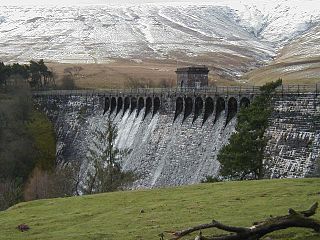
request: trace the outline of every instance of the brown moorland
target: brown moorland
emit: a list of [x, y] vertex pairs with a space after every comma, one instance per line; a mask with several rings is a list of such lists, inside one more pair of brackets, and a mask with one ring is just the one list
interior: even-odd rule
[[[83, 69], [74, 78], [76, 86], [80, 88], [100, 89], [103, 88], [128, 88], [137, 86], [146, 87], [175, 87], [176, 83], [176, 75], [175, 71], [177, 67], [184, 67], [194, 65], [197, 60], [191, 61], [181, 61], [177, 62], [173, 60], [166, 60], [146, 59], [142, 60], [114, 59], [107, 63], [86, 64], [58, 63], [51, 62], [47, 63], [49, 67], [56, 75], [56, 81], [57, 85], [61, 85], [61, 80], [66, 73], [65, 69], [76, 67], [80, 67]], [[224, 76], [221, 72], [214, 64], [207, 61], [203, 64], [208, 65], [210, 70], [209, 79], [209, 85], [223, 85], [227, 86], [234, 85], [239, 85], [239, 82], [234, 81], [230, 76]]]

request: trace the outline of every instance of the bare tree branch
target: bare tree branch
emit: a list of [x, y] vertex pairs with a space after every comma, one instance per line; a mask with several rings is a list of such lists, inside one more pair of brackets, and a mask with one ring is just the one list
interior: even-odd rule
[[298, 212], [292, 209], [289, 209], [289, 214], [284, 216], [272, 217], [261, 222], [256, 223], [252, 226], [248, 228], [244, 227], [237, 227], [225, 225], [221, 223], [214, 220], [211, 223], [198, 225], [181, 231], [171, 232], [173, 236], [172, 240], [173, 239], [179, 239], [193, 232], [205, 229], [211, 228], [215, 228], [229, 232], [233, 233], [220, 236], [212, 236], [208, 237], [202, 236], [202, 232], [195, 238], [198, 240], [257, 240], [269, 233], [279, 230], [286, 229], [292, 227], [304, 228], [308, 228], [320, 233], [320, 221], [314, 219], [308, 218], [315, 214], [318, 207], [318, 203], [316, 201], [309, 209], [304, 211]]

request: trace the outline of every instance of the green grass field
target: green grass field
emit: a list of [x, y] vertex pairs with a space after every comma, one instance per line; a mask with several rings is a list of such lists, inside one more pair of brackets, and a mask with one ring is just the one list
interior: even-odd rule
[[[305, 210], [315, 201], [320, 201], [320, 179], [288, 179], [284, 180], [271, 180], [204, 184], [174, 188], [109, 193], [96, 195], [58, 199], [52, 199], [29, 202], [16, 205], [6, 211], [0, 213], [0, 239], [28, 239], [32, 240], [41, 239], [58, 239], [62, 240], [73, 239], [106, 239], [110, 240], [117, 239], [122, 240], [159, 239], [158, 234], [164, 231], [181, 229], [198, 224], [210, 222], [212, 218], [231, 225], [249, 226], [255, 221], [264, 219], [271, 215], [282, 215], [287, 213], [288, 208], [292, 207], [297, 210]], [[320, 235], [309, 230], [291, 229], [274, 233], [269, 237], [277, 239], [320, 240]], [[15, 228], [20, 224], [28, 224], [31, 229], [26, 232], [20, 232]], [[205, 234], [214, 233], [214, 230], [205, 230]], [[320, 220], [320, 209], [315, 218]], [[166, 234], [166, 240], [171, 236]], [[185, 239], [195, 239], [191, 236]], [[144, 213], [139, 212], [144, 208]]]

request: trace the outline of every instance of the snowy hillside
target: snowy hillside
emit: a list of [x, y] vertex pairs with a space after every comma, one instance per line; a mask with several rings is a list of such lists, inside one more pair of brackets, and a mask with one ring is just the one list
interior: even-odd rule
[[[240, 73], [259, 63], [268, 61], [277, 54], [277, 51], [296, 37], [303, 34], [307, 35], [308, 30], [320, 24], [320, 4], [318, 0], [297, 0], [267, 1], [251, 0], [247, 1], [220, 0], [213, 3], [205, 0], [189, 3], [178, 2], [174, 3], [153, 3], [145, 4], [140, 0], [141, 5], [125, 4], [121, 6], [104, 5], [50, 6], [18, 6], [0, 5], [0, 59], [7, 62], [14, 61], [20, 62], [42, 58], [50, 61], [91, 63], [92, 62], [106, 62], [113, 58], [155, 59], [181, 59], [199, 57], [205, 64], [207, 59], [216, 57], [227, 64], [233, 59], [237, 59], [239, 66], [233, 63], [229, 66]], [[95, 3], [105, 3], [101, 0]]]

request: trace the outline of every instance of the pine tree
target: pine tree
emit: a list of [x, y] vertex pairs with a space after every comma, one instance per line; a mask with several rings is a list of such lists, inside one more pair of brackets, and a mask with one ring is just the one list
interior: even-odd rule
[[264, 152], [268, 139], [263, 135], [268, 126], [268, 119], [273, 110], [271, 100], [272, 94], [276, 88], [282, 84], [281, 78], [278, 81], [267, 84], [260, 88], [261, 92], [261, 95], [257, 96], [249, 107], [241, 109], [238, 115], [238, 122], [236, 127], [236, 131], [230, 138], [229, 144], [223, 147], [219, 153], [218, 160], [221, 165], [220, 173], [223, 178], [234, 180], [257, 179], [263, 178], [263, 167]]
[[[133, 182], [135, 178], [133, 172], [129, 171], [122, 171], [120, 164], [121, 158], [124, 157], [124, 152], [115, 147], [115, 141], [117, 137], [117, 133], [118, 131], [116, 125], [112, 121], [109, 116], [107, 124], [107, 128], [106, 133], [100, 130], [96, 130], [95, 134], [98, 141], [94, 141], [94, 145], [93, 149], [90, 149], [90, 155], [89, 159], [92, 163], [93, 170], [88, 172], [87, 183], [83, 193], [89, 194], [107, 192], [115, 191], [120, 190], [127, 185]], [[98, 155], [100, 151], [102, 154]]]

